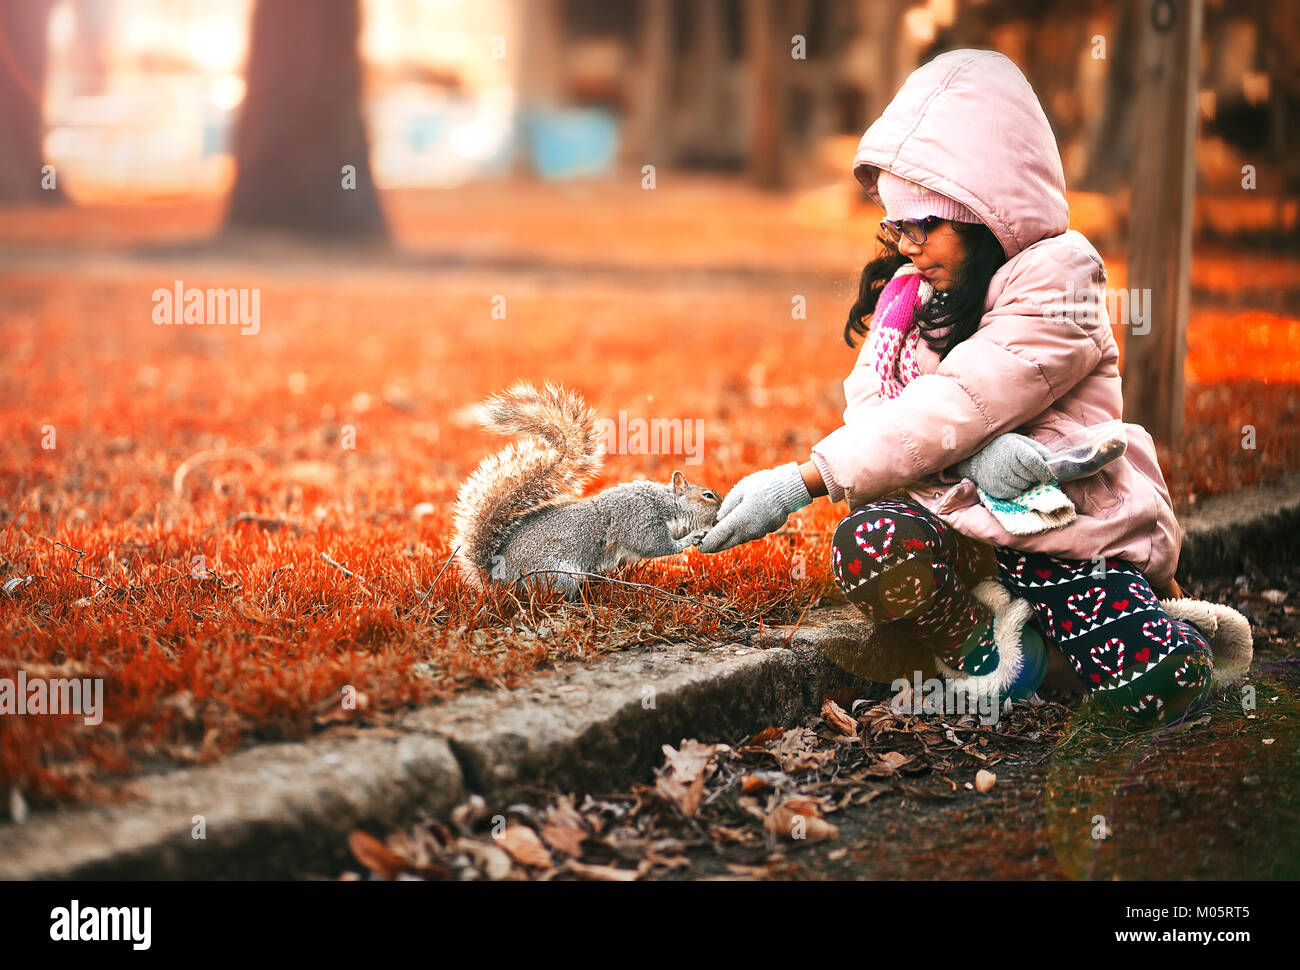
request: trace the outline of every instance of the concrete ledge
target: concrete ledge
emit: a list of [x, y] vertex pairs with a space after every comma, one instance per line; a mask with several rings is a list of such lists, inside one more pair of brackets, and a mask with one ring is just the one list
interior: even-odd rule
[[[615, 790], [647, 777], [662, 760], [661, 745], [696, 736], [740, 737], [774, 724], [788, 725], [820, 705], [822, 693], [853, 681], [807, 642], [790, 649], [727, 645], [709, 649], [676, 643], [609, 655], [590, 665], [574, 664], [538, 673], [524, 689], [468, 695], [400, 717], [398, 731], [364, 731], [355, 736], [325, 736], [301, 742], [262, 745], [233, 755], [223, 763], [136, 779], [129, 787], [138, 797], [122, 804], [63, 810], [0, 827], [0, 879], [133, 878], [292, 878], [325, 872], [347, 862], [346, 833], [359, 826], [390, 828], [425, 814], [443, 818], [473, 790], [500, 804], [543, 782], [576, 791]], [[192, 838], [193, 816], [205, 816], [206, 839]]]
[[1247, 558], [1255, 562], [1293, 562], [1300, 553], [1300, 475], [1290, 475], [1253, 490], [1232, 495], [1210, 497], [1199, 503], [1194, 511], [1180, 517], [1183, 535], [1177, 574], [1182, 579], [1238, 574]]
[[526, 688], [462, 698], [443, 706], [419, 709], [401, 720], [402, 728], [444, 738], [456, 754], [468, 788], [494, 800], [507, 799], [529, 785], [546, 784], [574, 790], [613, 790], [649, 776], [652, 768], [662, 763], [662, 745], [705, 733], [715, 737], [739, 737], [775, 724], [788, 724], [820, 705], [822, 693], [855, 681], [814, 648], [803, 644], [794, 649], [723, 646], [708, 650], [675, 644], [607, 656], [595, 665], [538, 673]]
[[[136, 799], [116, 805], [72, 809], [38, 816], [24, 824], [0, 826], [0, 879], [187, 878], [285, 877], [346, 851], [345, 835], [359, 824], [397, 825], [421, 808], [444, 813], [464, 798], [460, 770], [446, 743], [426, 736], [389, 736], [381, 737], [318, 738], [312, 741], [261, 745], [235, 754], [220, 764], [179, 770], [131, 783]], [[195, 815], [204, 816], [206, 839], [192, 837]]]

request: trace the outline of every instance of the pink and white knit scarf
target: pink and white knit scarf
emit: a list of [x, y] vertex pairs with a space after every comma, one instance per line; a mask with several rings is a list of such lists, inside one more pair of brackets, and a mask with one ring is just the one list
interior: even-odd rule
[[934, 288], [910, 262], [899, 268], [881, 292], [872, 321], [871, 332], [874, 365], [880, 378], [882, 395], [888, 398], [898, 397], [905, 385], [920, 374], [917, 346], [921, 336], [920, 328], [915, 325], [917, 315], [934, 295]]

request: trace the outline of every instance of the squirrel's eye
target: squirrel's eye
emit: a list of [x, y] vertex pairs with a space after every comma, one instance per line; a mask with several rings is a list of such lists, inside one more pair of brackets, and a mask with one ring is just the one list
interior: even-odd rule
[[706, 491], [703, 495], [704, 498], [710, 500], [716, 500], [717, 496], [710, 491]]

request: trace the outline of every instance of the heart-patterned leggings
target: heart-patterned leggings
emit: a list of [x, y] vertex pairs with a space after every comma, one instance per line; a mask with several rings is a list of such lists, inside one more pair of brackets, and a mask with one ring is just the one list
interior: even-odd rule
[[1030, 602], [1042, 640], [1063, 652], [1089, 693], [1104, 693], [1118, 707], [1144, 720], [1172, 721], [1200, 707], [1210, 692], [1212, 663], [1209, 646], [1199, 628], [1189, 622], [1170, 618], [1141, 572], [1125, 560], [1109, 557], [1081, 561], [993, 545], [965, 536], [925, 508], [910, 500], [885, 498], [860, 507], [839, 522], [832, 544], [832, 574], [848, 599], [876, 622], [885, 622], [924, 644], [949, 666], [963, 667], [962, 647], [977, 629], [986, 629], [992, 612], [971, 594], [972, 587], [995, 576], [1012, 595]]

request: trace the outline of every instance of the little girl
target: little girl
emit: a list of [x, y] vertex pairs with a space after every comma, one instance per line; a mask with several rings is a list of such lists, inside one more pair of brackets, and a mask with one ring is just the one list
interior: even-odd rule
[[1069, 228], [1062, 163], [1048, 121], [1027, 79], [1005, 55], [981, 49], [945, 52], [915, 71], [860, 142], [852, 171], [883, 210], [880, 254], [865, 267], [844, 336], [870, 334], [846, 383], [845, 424], [812, 447], [810, 459], [749, 474], [732, 488], [700, 550], [713, 553], [767, 535], [817, 496], [848, 501], [851, 512], [834, 531], [831, 572], [848, 599], [875, 621], [892, 624], [931, 650], [942, 668], [968, 692], [1022, 697], [1038, 686], [1043, 664], [1030, 662], [1031, 616], [1046, 642], [1066, 655], [1084, 686], [1144, 722], [1177, 720], [1201, 704], [1212, 686], [1243, 675], [1251, 660], [1250, 624], [1227, 606], [1179, 598], [1160, 600], [1152, 588], [1180, 597], [1173, 580], [1182, 537], [1150, 435], [1137, 424], [1123, 424], [1128, 450], [1097, 473], [1058, 485], [1066, 514], [1031, 531], [1008, 532], [995, 500], [1058, 487], [1045, 460], [1055, 443], [1122, 416], [1118, 350], [1105, 311], [1106, 268], [1086, 236]]

